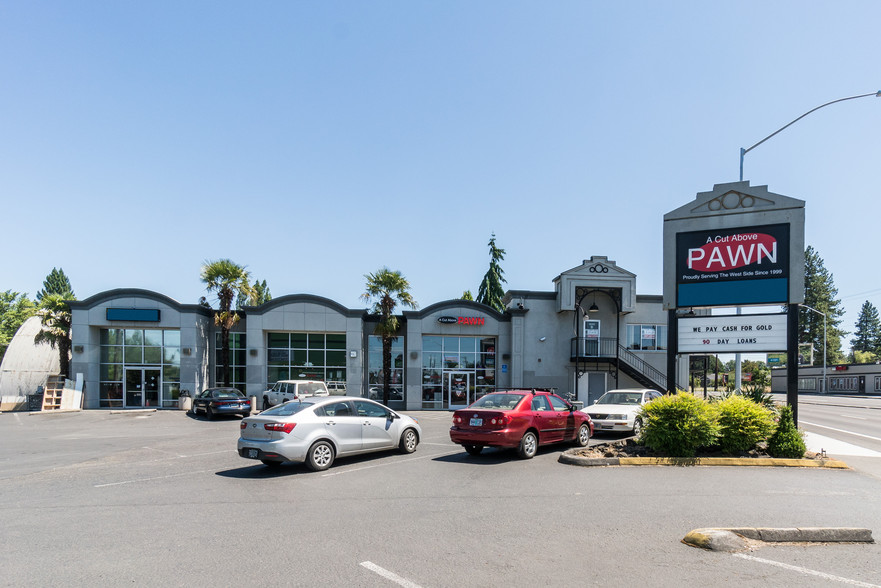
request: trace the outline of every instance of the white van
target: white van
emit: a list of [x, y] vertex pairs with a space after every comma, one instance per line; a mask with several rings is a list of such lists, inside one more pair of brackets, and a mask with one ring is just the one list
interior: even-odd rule
[[282, 403], [299, 398], [314, 396], [328, 396], [329, 392], [325, 382], [321, 381], [297, 380], [283, 380], [277, 382], [268, 390], [263, 393], [263, 410]]

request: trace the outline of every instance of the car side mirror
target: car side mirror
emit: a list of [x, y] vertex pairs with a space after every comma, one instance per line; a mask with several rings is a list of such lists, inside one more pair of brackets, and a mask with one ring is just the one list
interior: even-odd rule
[[387, 419], [391, 421], [401, 417], [395, 413], [391, 412], [389, 413], [388, 414]]

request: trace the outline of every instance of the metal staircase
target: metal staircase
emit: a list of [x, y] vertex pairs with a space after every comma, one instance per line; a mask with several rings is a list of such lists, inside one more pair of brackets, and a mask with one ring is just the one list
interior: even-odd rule
[[587, 371], [598, 371], [603, 368], [610, 370], [615, 367], [629, 376], [643, 386], [663, 392], [667, 391], [667, 378], [665, 374], [622, 345], [615, 338], [592, 338], [576, 337], [571, 339], [570, 358], [580, 375]]

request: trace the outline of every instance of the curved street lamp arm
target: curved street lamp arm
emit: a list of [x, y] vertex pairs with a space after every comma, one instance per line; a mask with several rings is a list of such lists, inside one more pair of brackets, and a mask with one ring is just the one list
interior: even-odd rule
[[825, 103], [810, 110], [795, 119], [747, 149], [741, 148], [740, 153], [740, 180], [743, 181], [743, 163], [744, 157], [748, 152], [757, 147], [808, 115], [824, 107], [840, 102], [860, 98], [872, 96], [881, 97], [881, 91], [842, 98]]

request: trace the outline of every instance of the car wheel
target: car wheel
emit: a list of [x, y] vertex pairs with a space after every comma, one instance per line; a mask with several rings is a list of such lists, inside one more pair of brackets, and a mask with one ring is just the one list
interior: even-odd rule
[[590, 436], [590, 428], [587, 423], [583, 423], [579, 428], [575, 437], [574, 444], [579, 447], [585, 447], [589, 444]]
[[641, 435], [643, 427], [643, 423], [641, 418], [636, 418], [634, 422], [633, 435], [638, 438]]
[[538, 439], [535, 433], [531, 431], [527, 431], [522, 438], [518, 448], [518, 456], [523, 459], [530, 459], [534, 457], [537, 451], [538, 445]]
[[262, 410], [264, 410], [264, 411], [270, 408], [271, 406], [269, 402], [268, 397], [264, 397], [263, 400], [263, 406]]
[[261, 460], [262, 463], [266, 466], [270, 468], [276, 468], [282, 465], [282, 462], [278, 461], [268, 460]]
[[464, 448], [469, 455], [475, 456], [480, 454], [483, 450], [483, 446], [479, 445], [465, 445]]
[[207, 420], [211, 420], [215, 417], [213, 410], [209, 405], [207, 408], [206, 406], [206, 411], [205, 415]]
[[400, 440], [399, 448], [402, 453], [413, 453], [418, 445], [418, 436], [413, 428], [408, 428], [403, 433]]
[[314, 471], [322, 471], [328, 469], [334, 461], [334, 451], [332, 445], [326, 441], [317, 441], [309, 450], [307, 460], [307, 464], [310, 469]]

